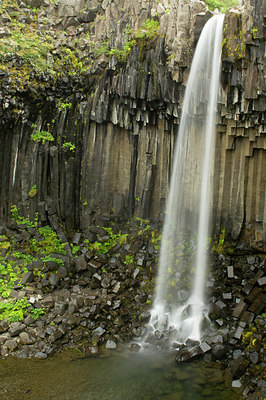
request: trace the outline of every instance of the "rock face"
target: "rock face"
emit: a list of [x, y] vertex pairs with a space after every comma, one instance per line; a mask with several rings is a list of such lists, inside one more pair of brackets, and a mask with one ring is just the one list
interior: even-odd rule
[[[65, 224], [66, 229], [82, 229], [107, 217], [125, 220], [135, 215], [144, 218], [163, 219], [169, 183], [174, 144], [179, 124], [184, 90], [195, 45], [204, 24], [211, 15], [202, 1], [173, 0], [170, 5], [166, 2], [93, 1], [88, 4], [84, 1], [61, 0], [57, 6], [44, 2], [41, 13], [51, 16], [51, 28], [58, 40], [52, 55], [59, 53], [61, 39], [68, 43], [72, 53], [77, 46], [77, 55], [81, 58], [87, 54], [90, 64], [89, 70], [81, 75], [60, 75], [54, 84], [46, 74], [37, 78], [38, 91], [30, 84], [22, 89], [12, 88], [11, 77], [6, 70], [2, 70], [1, 103], [1, 117], [5, 123], [0, 133], [0, 167], [1, 175], [0, 202], [0, 220], [8, 220], [11, 205], [19, 204], [21, 214], [33, 216], [37, 210], [43, 221]], [[265, 133], [263, 129], [263, 112], [265, 108], [265, 91], [263, 76], [263, 1], [245, 1], [244, 9], [227, 11], [225, 19], [225, 34], [223, 50], [214, 182], [214, 204], [213, 227], [225, 228], [227, 236], [233, 239], [240, 238], [261, 249], [265, 246], [265, 180], [263, 172], [265, 161]], [[143, 23], [152, 17], [160, 21], [159, 36], [148, 38], [148, 28], [143, 29]], [[123, 51], [130, 30], [131, 39], [136, 32], [141, 37], [136, 40], [125, 60], [117, 50]], [[30, 135], [36, 131], [53, 133], [54, 141], [34, 142]], [[108, 56], [105, 50], [96, 56], [91, 49], [109, 45]], [[117, 52], [110, 53], [110, 48]], [[31, 190], [36, 185], [37, 191]]]

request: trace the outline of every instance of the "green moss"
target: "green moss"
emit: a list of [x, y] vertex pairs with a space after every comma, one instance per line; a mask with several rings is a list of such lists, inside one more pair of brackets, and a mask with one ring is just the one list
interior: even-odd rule
[[254, 27], [251, 31], [253, 38], [256, 39], [258, 35], [258, 28], [256, 27]]
[[132, 30], [127, 28], [126, 33], [128, 39], [125, 43], [122, 49], [115, 47], [110, 49], [110, 42], [108, 41], [103, 42], [99, 47], [95, 48], [95, 54], [98, 55], [105, 54], [108, 58], [113, 56], [117, 58], [119, 62], [125, 62], [130, 54], [133, 47], [137, 45], [140, 41], [147, 40], [152, 40], [158, 36], [158, 32], [160, 23], [157, 19], [153, 20], [147, 19], [142, 25], [140, 29], [138, 29], [132, 36]]
[[37, 192], [38, 192], [37, 187], [36, 185], [33, 185], [29, 192], [29, 196], [30, 198], [34, 198], [36, 196]]
[[236, 30], [234, 36], [228, 37], [224, 37], [223, 40], [222, 44], [223, 54], [228, 57], [232, 57], [234, 60], [234, 62], [243, 58], [245, 54], [246, 50], [246, 46], [244, 42], [243, 41], [243, 32], [240, 27]]
[[0, 62], [4, 63], [13, 57], [18, 57], [29, 67], [33, 67], [37, 71], [41, 72], [49, 70], [49, 65], [47, 62], [47, 58], [48, 52], [54, 48], [52, 41], [53, 40], [51, 36], [46, 34], [45, 37], [41, 37], [37, 30], [32, 26], [18, 22], [15, 18], [12, 18], [10, 26], [10, 36], [5, 37], [0, 39]]
[[39, 233], [43, 236], [43, 240], [39, 241], [38, 241], [34, 238], [30, 239], [29, 242], [29, 246], [28, 251], [32, 254], [38, 255], [42, 254], [44, 255], [48, 255], [51, 253], [55, 253], [66, 254], [65, 248], [65, 244], [59, 239], [56, 233], [51, 227], [47, 225], [38, 229]]

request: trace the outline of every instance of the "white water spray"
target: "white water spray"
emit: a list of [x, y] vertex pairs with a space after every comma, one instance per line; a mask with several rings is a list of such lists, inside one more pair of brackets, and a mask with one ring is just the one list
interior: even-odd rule
[[160, 254], [158, 278], [155, 299], [150, 322], [151, 328], [159, 333], [167, 330], [173, 333], [170, 337], [170, 341], [184, 342], [189, 338], [200, 341], [202, 319], [207, 315], [205, 292], [206, 271], [208, 262], [208, 238], [211, 203], [210, 196], [212, 188], [211, 182], [213, 173], [215, 139], [215, 127], [217, 96], [218, 92], [223, 23], [223, 15], [216, 15], [207, 22], [202, 32], [196, 49], [186, 90], [174, 158], [174, 162], [171, 180]]

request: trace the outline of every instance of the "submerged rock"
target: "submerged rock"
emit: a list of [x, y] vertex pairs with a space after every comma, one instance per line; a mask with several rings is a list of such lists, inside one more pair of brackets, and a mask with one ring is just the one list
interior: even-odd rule
[[130, 346], [130, 351], [133, 352], [139, 352], [141, 350], [141, 346], [137, 343], [132, 343]]
[[42, 359], [46, 359], [47, 358], [47, 354], [39, 351], [40, 352], [35, 353], [34, 357], [37, 358]]

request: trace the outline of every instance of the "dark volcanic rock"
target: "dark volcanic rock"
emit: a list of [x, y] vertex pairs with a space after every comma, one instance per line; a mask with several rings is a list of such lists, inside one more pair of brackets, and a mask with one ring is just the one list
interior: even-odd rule
[[249, 361], [246, 359], [241, 355], [231, 362], [229, 366], [229, 371], [232, 377], [232, 378], [237, 379], [241, 377], [244, 373], [249, 365]]
[[201, 346], [195, 346], [193, 347], [186, 347], [177, 352], [176, 357], [175, 359], [177, 363], [187, 361], [198, 356], [202, 356], [203, 353], [201, 348], [199, 347]]
[[215, 344], [212, 349], [212, 353], [215, 358], [216, 359], [220, 360], [225, 359], [227, 351], [225, 346], [222, 344]]

